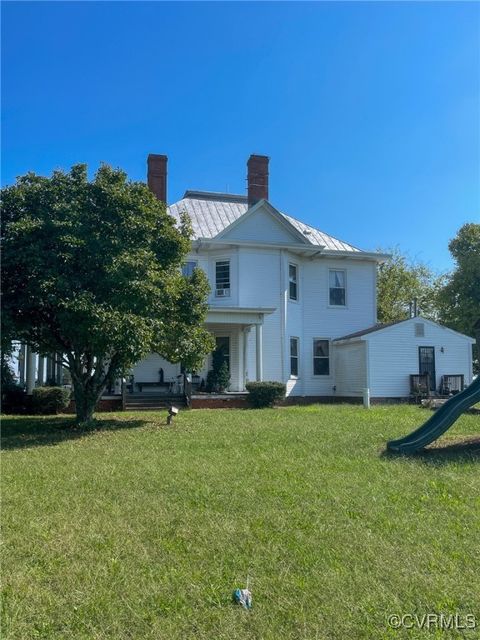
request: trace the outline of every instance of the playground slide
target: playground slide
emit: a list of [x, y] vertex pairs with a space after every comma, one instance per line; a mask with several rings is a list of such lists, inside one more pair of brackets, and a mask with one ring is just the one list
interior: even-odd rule
[[403, 438], [390, 441], [386, 444], [389, 451], [400, 453], [411, 453], [423, 448], [438, 438], [449, 429], [463, 412], [478, 402], [480, 402], [480, 376], [461, 392], [450, 398], [440, 407], [436, 410], [433, 414], [422, 426]]

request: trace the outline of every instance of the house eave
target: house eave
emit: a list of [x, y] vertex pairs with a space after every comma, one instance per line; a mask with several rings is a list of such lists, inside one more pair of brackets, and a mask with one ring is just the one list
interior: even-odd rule
[[324, 251], [324, 246], [318, 245], [306, 245], [294, 243], [280, 243], [258, 242], [246, 240], [234, 240], [218, 238], [198, 238], [192, 242], [192, 248], [197, 251], [202, 250], [224, 249], [231, 247], [239, 247], [265, 249], [285, 249], [299, 254], [311, 256], [315, 254], [320, 254]]

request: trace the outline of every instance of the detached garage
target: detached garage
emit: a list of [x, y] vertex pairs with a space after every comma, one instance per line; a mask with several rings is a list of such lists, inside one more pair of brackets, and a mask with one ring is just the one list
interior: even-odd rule
[[364, 389], [369, 388], [371, 399], [380, 398], [403, 399], [410, 396], [413, 385], [428, 385], [431, 395], [455, 393], [472, 382], [472, 346], [474, 339], [421, 317], [416, 317], [386, 325], [376, 325], [368, 329], [344, 336], [333, 341], [334, 349], [336, 396], [357, 397], [362, 395]]

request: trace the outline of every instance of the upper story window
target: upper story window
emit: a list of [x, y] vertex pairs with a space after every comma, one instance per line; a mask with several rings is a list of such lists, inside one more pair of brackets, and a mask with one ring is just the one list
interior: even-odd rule
[[227, 260], [222, 260], [220, 261], [216, 261], [215, 266], [215, 293], [216, 297], [226, 297], [230, 296], [230, 262]]
[[329, 341], [324, 339], [313, 339], [313, 371], [314, 375], [329, 375], [330, 371]]
[[195, 269], [197, 268], [198, 264], [196, 261], [188, 261], [182, 264], [182, 275], [184, 276], [188, 276], [188, 277], [192, 276]]
[[346, 274], [345, 270], [329, 270], [329, 306], [346, 306]]
[[296, 301], [298, 300], [298, 269], [297, 265], [293, 264], [289, 264], [289, 299]]
[[298, 376], [298, 372], [299, 368], [298, 366], [299, 354], [299, 339], [296, 337], [290, 337], [290, 370], [291, 368], [290, 375], [293, 376]]

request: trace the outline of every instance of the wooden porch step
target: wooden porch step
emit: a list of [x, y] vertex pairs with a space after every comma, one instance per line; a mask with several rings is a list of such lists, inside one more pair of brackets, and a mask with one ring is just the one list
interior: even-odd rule
[[125, 409], [128, 411], [157, 410], [166, 410], [172, 405], [176, 406], [180, 408], [185, 408], [186, 406], [185, 398], [182, 396], [169, 396], [161, 395], [157, 396], [149, 394], [150, 395], [134, 396], [133, 394], [127, 396]]

